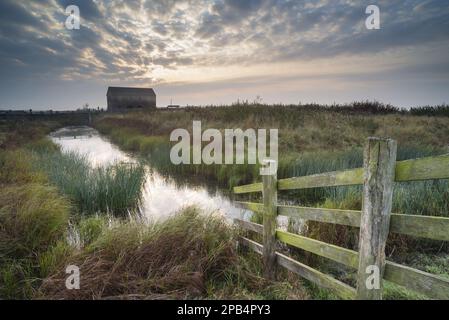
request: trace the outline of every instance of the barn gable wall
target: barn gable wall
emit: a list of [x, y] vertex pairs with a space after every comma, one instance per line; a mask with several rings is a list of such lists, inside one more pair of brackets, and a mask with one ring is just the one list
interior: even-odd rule
[[145, 90], [144, 94], [139, 94], [139, 90], [131, 87], [128, 93], [126, 88], [120, 88], [119, 92], [114, 92], [114, 90], [108, 90], [107, 99], [108, 111], [126, 111], [140, 109], [149, 109], [156, 108], [156, 96], [153, 91], [153, 94], [148, 94], [148, 89], [144, 89], [141, 91]]

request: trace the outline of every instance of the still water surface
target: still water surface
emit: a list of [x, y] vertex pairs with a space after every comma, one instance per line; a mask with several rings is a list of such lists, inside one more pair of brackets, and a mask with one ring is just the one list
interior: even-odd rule
[[[195, 205], [207, 212], [220, 214], [230, 220], [234, 218], [243, 218], [247, 220], [251, 214], [249, 211], [238, 208], [231, 203], [230, 199], [218, 191], [214, 192], [210, 192], [203, 186], [190, 186], [176, 184], [173, 179], [162, 176], [148, 164], [146, 170], [146, 180], [143, 192], [143, 201], [141, 210], [145, 217], [151, 220], [155, 220], [162, 219], [174, 214], [184, 207], [192, 205]], [[50, 136], [53, 141], [61, 147], [63, 152], [75, 152], [85, 155], [88, 159], [92, 166], [105, 166], [113, 164], [117, 162], [136, 162], [137, 158], [122, 151], [94, 129], [89, 127], [67, 127], [54, 132]]]

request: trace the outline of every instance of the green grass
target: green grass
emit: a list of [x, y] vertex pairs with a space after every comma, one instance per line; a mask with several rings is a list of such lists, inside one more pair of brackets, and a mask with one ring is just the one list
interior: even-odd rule
[[0, 297], [8, 299], [17, 298], [28, 298], [32, 295], [41, 274], [40, 265], [40, 259], [65, 235], [68, 222], [70, 207], [68, 200], [60, 196], [55, 188], [37, 184], [27, 184], [22, 186], [9, 187], [3, 188], [0, 196]]
[[138, 153], [144, 157], [160, 174], [168, 176], [176, 177], [178, 181], [186, 182], [190, 181], [196, 177], [202, 177], [198, 181], [207, 181], [210, 183], [215, 183], [229, 189], [236, 185], [253, 181], [258, 176], [259, 170], [259, 166], [246, 164], [237, 166], [233, 165], [207, 165], [203, 164], [197, 165], [192, 164], [188, 165], [172, 165], [170, 158], [170, 150], [172, 145], [166, 137], [158, 136], [146, 136], [138, 133], [134, 130], [127, 128], [122, 129], [118, 128], [111, 128], [100, 125], [96, 127], [103, 133], [108, 135], [111, 140], [125, 150]]
[[92, 215], [98, 213], [109, 213], [116, 216], [126, 217], [131, 213], [136, 212], [140, 204], [142, 193], [142, 189], [145, 177], [145, 170], [142, 164], [129, 164], [119, 163], [106, 167], [91, 168], [88, 161], [84, 156], [74, 153], [48, 152], [33, 152], [33, 165], [35, 170], [44, 172], [47, 175], [50, 182], [55, 185], [73, 202], [76, 207], [77, 212], [87, 215]]
[[0, 151], [0, 185], [6, 185], [4, 186], [31, 183], [44, 183], [47, 181], [47, 177], [43, 173], [32, 170], [32, 163], [30, 160], [30, 153], [25, 150], [19, 149], [17, 150]]
[[44, 136], [48, 130], [40, 128], [35, 123], [29, 129], [36, 134], [27, 141], [23, 139], [13, 139], [14, 143], [9, 144], [6, 150], [0, 150], [0, 299], [25, 299], [34, 298], [43, 278], [59, 270], [65, 269], [65, 261], [77, 250], [68, 242], [69, 226], [74, 224], [85, 244], [92, 242], [102, 230], [103, 219], [93, 217], [84, 219], [83, 215], [98, 212], [102, 214], [115, 214], [121, 217], [136, 209], [140, 200], [144, 174], [143, 166], [119, 164], [106, 168], [93, 169], [89, 167], [86, 159], [78, 155], [62, 154], [57, 146]]

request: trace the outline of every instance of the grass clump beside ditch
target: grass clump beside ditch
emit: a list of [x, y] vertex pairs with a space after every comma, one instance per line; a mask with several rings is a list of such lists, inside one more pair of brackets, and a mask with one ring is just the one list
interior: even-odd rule
[[298, 280], [291, 283], [280, 281], [271, 282], [263, 279], [261, 275], [261, 266], [260, 257], [243, 256], [237, 251], [235, 241], [235, 232], [220, 216], [206, 215], [194, 207], [190, 207], [165, 221], [144, 225], [130, 221], [117, 224], [112, 223], [80, 252], [69, 259], [69, 263], [79, 266], [83, 277], [83, 283], [80, 290], [66, 291], [64, 284], [66, 277], [64, 270], [60, 270], [46, 279], [40, 289], [40, 297], [55, 299], [144, 299], [227, 298], [275, 298], [279, 299], [292, 298], [301, 299], [308, 296]]
[[[32, 297], [41, 277], [46, 275], [40, 267], [40, 259], [45, 255], [64, 237], [69, 218], [70, 204], [68, 200], [60, 195], [54, 187], [38, 184], [26, 184], [19, 186], [5, 187], [0, 194], [0, 297], [5, 299], [28, 298]], [[58, 263], [55, 258], [54, 263]]]
[[51, 183], [58, 187], [60, 191], [73, 201], [79, 213], [87, 215], [91, 215], [97, 213], [109, 213], [115, 216], [122, 217], [126, 217], [131, 213], [137, 211], [141, 201], [142, 193], [142, 188], [145, 181], [145, 170], [143, 165], [137, 164], [118, 163], [107, 167], [91, 167], [86, 157], [75, 153], [47, 152], [35, 152], [33, 155], [33, 165], [36, 171], [40, 171], [45, 173]]
[[102, 214], [114, 214], [119, 217], [126, 217], [128, 213], [137, 209], [141, 196], [144, 174], [143, 166], [119, 164], [106, 168], [90, 168], [85, 158], [79, 155], [61, 153], [58, 147], [45, 137], [46, 129], [29, 128], [33, 133], [40, 133], [26, 141], [22, 139], [12, 139], [16, 142], [5, 149], [0, 149], [0, 248], [0, 299], [20, 299], [33, 298], [43, 278], [51, 273], [64, 268], [64, 262], [76, 249], [69, 240], [69, 225], [75, 225], [75, 230], [79, 226], [84, 238], [88, 239], [87, 235], [95, 236], [95, 228], [85, 228], [83, 215]]

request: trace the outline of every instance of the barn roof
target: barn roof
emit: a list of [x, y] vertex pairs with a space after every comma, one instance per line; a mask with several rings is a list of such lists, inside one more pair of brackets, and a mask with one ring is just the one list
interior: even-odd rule
[[110, 95], [144, 95], [157, 96], [152, 88], [143, 88], [123, 87], [109, 87], [107, 93], [108, 97]]

